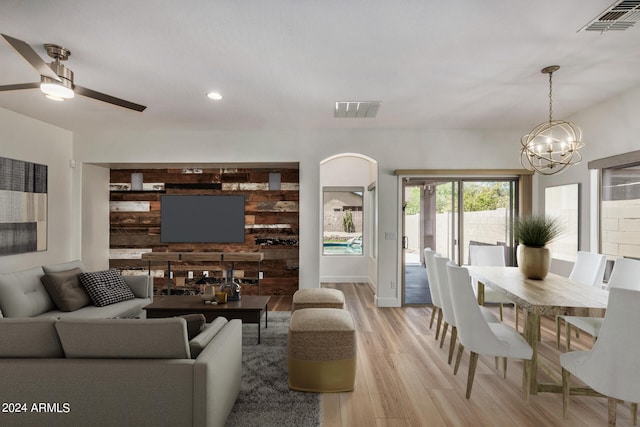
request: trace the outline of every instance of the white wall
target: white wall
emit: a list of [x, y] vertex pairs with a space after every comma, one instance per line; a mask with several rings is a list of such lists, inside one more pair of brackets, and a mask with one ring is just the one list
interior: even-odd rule
[[73, 197], [73, 171], [69, 162], [72, 157], [72, 147], [73, 137], [71, 132], [53, 126], [4, 109], [0, 108], [0, 128], [2, 132], [0, 147], [0, 156], [47, 165], [48, 169], [48, 239], [46, 251], [5, 256], [0, 256], [0, 272], [10, 272], [79, 258], [79, 229], [72, 219], [74, 209], [72, 201]]
[[81, 169], [82, 178], [81, 203], [82, 208], [81, 215], [83, 227], [82, 238], [82, 258], [88, 270], [93, 271], [108, 269], [109, 265], [110, 214], [109, 205], [109, 186], [103, 184], [110, 181], [110, 168], [87, 164], [82, 164]]

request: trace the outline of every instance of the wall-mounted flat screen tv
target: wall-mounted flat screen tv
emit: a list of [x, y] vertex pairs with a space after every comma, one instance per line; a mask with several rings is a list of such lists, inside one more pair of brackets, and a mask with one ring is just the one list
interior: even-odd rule
[[161, 200], [161, 215], [160, 240], [164, 243], [243, 243], [245, 239], [245, 196], [209, 195], [162, 195]]

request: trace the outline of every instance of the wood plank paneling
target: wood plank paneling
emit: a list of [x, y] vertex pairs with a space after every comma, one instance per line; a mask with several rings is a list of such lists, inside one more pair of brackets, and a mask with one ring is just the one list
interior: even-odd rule
[[[260, 252], [265, 254], [258, 271], [258, 262], [252, 261], [234, 261], [236, 276], [243, 287], [242, 292], [248, 294], [257, 294], [257, 283], [260, 271], [265, 276], [260, 282], [261, 293], [265, 295], [279, 295], [290, 296], [298, 289], [299, 181], [299, 169], [285, 168], [193, 168], [171, 169], [111, 169], [110, 181], [113, 185], [110, 192], [110, 250], [113, 255], [110, 260], [110, 267], [126, 272], [148, 272], [148, 262], [140, 259], [141, 251], [164, 252]], [[245, 243], [223, 244], [193, 243], [161, 243], [160, 238], [160, 202], [162, 194], [231, 195], [245, 195]], [[171, 262], [172, 288], [181, 282], [190, 287], [206, 271], [210, 278], [222, 282], [226, 271], [231, 270], [231, 262], [218, 263], [194, 260], [190, 261]], [[167, 286], [167, 262], [152, 262], [154, 285], [158, 293]], [[155, 183], [157, 190], [151, 191], [130, 191], [126, 184], [130, 183], [132, 173], [142, 173], [144, 183]], [[268, 190], [269, 175], [278, 171], [281, 175], [281, 190]], [[188, 279], [189, 272], [193, 273], [194, 279]], [[164, 269], [165, 274], [157, 274]]]

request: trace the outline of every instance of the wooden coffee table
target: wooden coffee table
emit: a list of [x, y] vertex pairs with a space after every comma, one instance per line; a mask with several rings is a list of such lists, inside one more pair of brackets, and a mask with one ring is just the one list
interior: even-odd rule
[[265, 318], [265, 329], [268, 325], [267, 306], [271, 296], [242, 296], [239, 301], [230, 301], [224, 304], [213, 305], [204, 303], [199, 295], [189, 295], [187, 296], [162, 296], [154, 297], [153, 303], [144, 307], [147, 314], [147, 318], [158, 318], [171, 317], [188, 314], [200, 313], [204, 315], [207, 322], [211, 322], [217, 317], [221, 316], [230, 319], [240, 319], [244, 323], [256, 323], [258, 326], [258, 343], [260, 343], [260, 334], [262, 313], [264, 310]]

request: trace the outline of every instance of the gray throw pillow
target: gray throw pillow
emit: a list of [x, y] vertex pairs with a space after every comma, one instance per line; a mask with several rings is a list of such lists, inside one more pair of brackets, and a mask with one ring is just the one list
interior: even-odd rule
[[81, 285], [78, 277], [82, 270], [78, 268], [76, 268], [66, 271], [45, 274], [41, 277], [41, 281], [54, 303], [60, 311], [71, 312], [88, 305], [91, 303], [89, 296], [85, 290]]
[[135, 298], [135, 296], [129, 287], [118, 273], [114, 270], [105, 270], [96, 272], [80, 273], [79, 278], [80, 282], [88, 294], [93, 304], [99, 307], [105, 306]]

